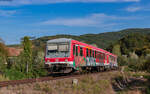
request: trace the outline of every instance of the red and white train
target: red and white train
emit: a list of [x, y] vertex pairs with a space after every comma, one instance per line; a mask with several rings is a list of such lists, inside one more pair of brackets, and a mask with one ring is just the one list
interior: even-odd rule
[[105, 50], [95, 47], [91, 45], [89, 45], [85, 43], [80, 42], [76, 40], [65, 38], [57, 38], [59, 39], [55, 39], [47, 41], [46, 49], [45, 60], [45, 65], [47, 69], [52, 72], [64, 72], [64, 73], [73, 71], [84, 70], [89, 71], [96, 70], [98, 71], [108, 69], [116, 68], [118, 67], [117, 62], [117, 56]]

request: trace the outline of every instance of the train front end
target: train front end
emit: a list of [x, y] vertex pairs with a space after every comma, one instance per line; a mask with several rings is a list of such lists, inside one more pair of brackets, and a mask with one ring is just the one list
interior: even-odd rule
[[61, 38], [59, 39], [55, 39], [47, 41], [46, 49], [45, 60], [45, 67], [49, 70], [47, 71], [52, 72], [55, 73], [53, 72], [64, 73], [68, 73], [73, 71], [73, 58], [71, 56], [71, 39]]

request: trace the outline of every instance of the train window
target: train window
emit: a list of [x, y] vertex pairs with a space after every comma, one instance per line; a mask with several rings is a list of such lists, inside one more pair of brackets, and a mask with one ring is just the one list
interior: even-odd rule
[[109, 61], [111, 61], [111, 56], [108, 57]]
[[98, 57], [100, 63], [101, 61], [101, 54], [102, 53], [98, 52]]
[[111, 55], [111, 61], [113, 61], [113, 57]]
[[105, 53], [105, 61], [107, 59], [107, 55]]
[[97, 53], [97, 57], [99, 60], [100, 56], [100, 53], [98, 51]]
[[99, 62], [101, 62], [101, 53], [99, 51]]
[[96, 52], [95, 50], [95, 59], [97, 57]]
[[104, 54], [102, 52], [101, 57], [102, 55], [102, 59], [104, 59]]
[[76, 46], [76, 56], [78, 56], [78, 46]]
[[96, 52], [96, 57], [98, 60], [98, 52]]
[[92, 50], [90, 48], [90, 57], [92, 57]]
[[75, 45], [73, 45], [73, 55], [75, 55]]
[[89, 57], [89, 52], [87, 47], [86, 50], [86, 56]]
[[102, 53], [99, 53], [99, 57], [101, 61], [102, 58]]
[[91, 56], [95, 57], [94, 54], [94, 49], [92, 52], [93, 55]]
[[83, 56], [83, 49], [84, 48], [80, 47], [80, 56]]
[[99, 52], [97, 52], [97, 58], [99, 58]]
[[101, 59], [104, 59], [105, 57], [105, 56], [102, 52], [101, 54]]
[[61, 52], [65, 52], [69, 50], [69, 44], [67, 43], [62, 43], [58, 45], [58, 51]]

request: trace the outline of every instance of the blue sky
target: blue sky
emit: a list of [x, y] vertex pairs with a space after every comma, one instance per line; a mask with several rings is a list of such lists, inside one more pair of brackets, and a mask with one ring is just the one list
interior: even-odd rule
[[20, 39], [24, 36], [29, 36], [38, 38], [39, 37], [43, 36], [47, 36], [59, 34], [70, 34], [79, 35], [89, 33], [98, 33], [116, 31], [123, 29], [130, 28], [150, 28], [150, 1], [148, 0], [0, 0], [0, 37], [4, 40], [6, 44], [16, 44], [20, 43]]

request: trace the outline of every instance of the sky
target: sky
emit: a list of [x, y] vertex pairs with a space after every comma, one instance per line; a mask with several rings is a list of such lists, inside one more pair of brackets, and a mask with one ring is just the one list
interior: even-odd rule
[[150, 28], [150, 0], [0, 0], [0, 38], [4, 39], [5, 44], [19, 44], [22, 37], [27, 36], [35, 37], [36, 38], [44, 36], [49, 36], [59, 34], [67, 34], [78, 35], [90, 33], [94, 33], [94, 34], [107, 32], [111, 32], [118, 31], [123, 29], [132, 28]]

